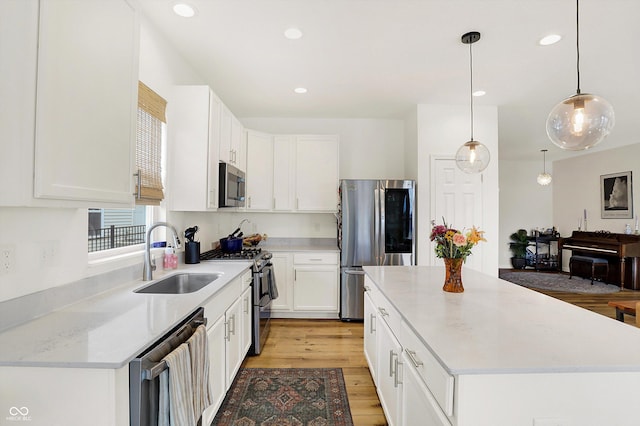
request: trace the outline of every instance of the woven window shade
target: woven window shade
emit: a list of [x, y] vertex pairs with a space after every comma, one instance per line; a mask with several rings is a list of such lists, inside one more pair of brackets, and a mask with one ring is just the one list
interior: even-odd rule
[[166, 122], [165, 112], [166, 108], [166, 101], [147, 86], [139, 81], [138, 92], [138, 110], [136, 144], [136, 165], [139, 174], [138, 183], [136, 183], [136, 204], [153, 205], [159, 205], [164, 197], [161, 173], [161, 161], [162, 123]]

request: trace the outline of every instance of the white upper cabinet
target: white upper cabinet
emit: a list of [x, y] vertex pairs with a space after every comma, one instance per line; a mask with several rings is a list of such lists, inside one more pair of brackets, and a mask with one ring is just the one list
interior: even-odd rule
[[40, 9], [35, 131], [35, 197], [40, 198], [67, 199], [132, 204], [132, 165], [134, 161], [134, 149], [137, 103], [138, 26], [136, 10], [126, 1], [95, 1], [49, 0], [40, 2]]
[[273, 191], [274, 204], [273, 207], [274, 211], [292, 211], [294, 208], [294, 199], [295, 195], [293, 190], [295, 179], [295, 151], [296, 147], [295, 143], [296, 139], [295, 136], [284, 136], [280, 135], [274, 137], [273, 177], [274, 186]]
[[242, 124], [225, 105], [223, 105], [221, 119], [221, 131], [219, 153], [220, 161], [230, 164], [242, 171], [246, 171], [246, 139], [244, 133], [244, 128]]
[[[25, 180], [2, 192], [2, 205], [27, 205], [120, 206], [133, 204], [133, 172], [137, 105], [139, 32], [138, 11], [126, 0], [105, 1], [97, 0], [26, 0], [0, 3], [0, 40], [2, 53], [0, 93], [4, 105], [13, 105], [15, 110], [0, 123], [0, 130], [10, 146], [20, 146], [9, 151], [0, 162], [3, 178], [13, 176], [12, 182], [24, 176]], [[64, 200], [69, 202], [51, 202], [45, 200]], [[18, 45], [4, 49], [7, 43]]]
[[271, 210], [273, 207], [273, 195], [274, 149], [273, 136], [263, 133], [247, 130], [247, 159], [246, 210]]
[[172, 91], [168, 101], [167, 111], [168, 121], [169, 170], [167, 182], [171, 210], [188, 211], [200, 211], [215, 210], [218, 206], [218, 177], [219, 149], [222, 102], [208, 86], [176, 86]]
[[[255, 210], [277, 211], [336, 212], [338, 200], [337, 193], [339, 183], [338, 170], [338, 137], [334, 135], [277, 135], [273, 137], [248, 130], [247, 177], [247, 185], [251, 188], [261, 187], [265, 194], [259, 198], [264, 202], [256, 205], [257, 194], [252, 190], [247, 193], [253, 198], [247, 208]], [[259, 141], [257, 135], [262, 135]], [[253, 182], [258, 179], [262, 182]], [[264, 142], [269, 138], [269, 143]], [[270, 169], [272, 174], [268, 176]], [[272, 199], [267, 201], [268, 196]]]
[[333, 135], [306, 135], [308, 136], [297, 136], [296, 147], [296, 209], [300, 211], [337, 211], [339, 178], [338, 161], [338, 137]]

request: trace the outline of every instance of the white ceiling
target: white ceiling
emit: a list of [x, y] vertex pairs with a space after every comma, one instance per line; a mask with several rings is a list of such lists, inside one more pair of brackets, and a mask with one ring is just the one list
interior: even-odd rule
[[[473, 45], [474, 88], [486, 90], [486, 96], [474, 99], [475, 104], [499, 106], [501, 158], [540, 158], [540, 149], [549, 148], [548, 160], [576, 154], [563, 152], [550, 143], [545, 132], [546, 115], [557, 102], [576, 93], [575, 0], [186, 0], [198, 10], [197, 16], [188, 19], [175, 16], [170, 9], [175, 0], [139, 0], [143, 13], [201, 75], [238, 117], [402, 118], [417, 104], [469, 104], [469, 48], [460, 41], [461, 34], [473, 30], [481, 32], [483, 38]], [[640, 101], [640, 56], [637, 42], [640, 38], [640, 0], [580, 0], [581, 91], [601, 95], [612, 103], [616, 112], [616, 126], [610, 136], [594, 150], [640, 142], [633, 127], [638, 123], [635, 104]], [[537, 44], [538, 39], [550, 33], [558, 33], [564, 37], [560, 43], [544, 48]], [[300, 40], [284, 39], [283, 31], [290, 26], [300, 28], [304, 34]], [[307, 95], [294, 94], [293, 89], [300, 86], [308, 88]]]

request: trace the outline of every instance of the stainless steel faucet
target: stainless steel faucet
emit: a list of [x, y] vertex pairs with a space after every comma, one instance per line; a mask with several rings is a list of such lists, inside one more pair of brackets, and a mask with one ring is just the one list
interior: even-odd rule
[[173, 235], [174, 248], [180, 248], [180, 241], [175, 227], [167, 222], [157, 222], [152, 224], [147, 231], [145, 243], [144, 265], [143, 272], [143, 280], [148, 281], [153, 279], [152, 273], [156, 268], [155, 262], [151, 257], [151, 244], [150, 240], [151, 236], [151, 233], [156, 227], [163, 226], [168, 228], [172, 231]]

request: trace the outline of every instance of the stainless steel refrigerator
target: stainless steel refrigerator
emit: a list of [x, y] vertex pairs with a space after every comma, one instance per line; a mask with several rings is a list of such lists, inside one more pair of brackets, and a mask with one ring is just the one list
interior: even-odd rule
[[340, 180], [340, 205], [338, 225], [338, 241], [341, 252], [341, 301], [340, 316], [343, 321], [362, 320], [364, 316], [364, 273], [361, 266], [380, 265], [415, 265], [415, 241], [414, 237], [415, 223], [415, 182], [411, 180]]

